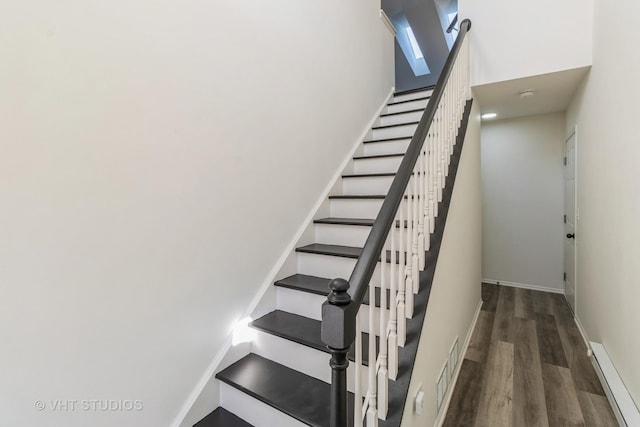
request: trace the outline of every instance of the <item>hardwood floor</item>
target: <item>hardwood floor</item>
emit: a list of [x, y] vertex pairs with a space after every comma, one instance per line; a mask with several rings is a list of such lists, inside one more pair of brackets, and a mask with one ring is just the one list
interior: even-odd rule
[[473, 426], [501, 427], [618, 426], [617, 422], [596, 374], [587, 355], [587, 349], [563, 295], [487, 284], [482, 284], [483, 306], [462, 365], [449, 408], [443, 425], [447, 427]]

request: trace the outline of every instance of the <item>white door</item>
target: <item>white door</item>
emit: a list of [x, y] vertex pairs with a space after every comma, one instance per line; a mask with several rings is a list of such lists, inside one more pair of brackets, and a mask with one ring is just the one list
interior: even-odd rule
[[566, 141], [565, 193], [565, 210], [566, 214], [565, 225], [564, 245], [565, 263], [565, 296], [574, 313], [576, 309], [576, 279], [575, 275], [576, 269], [576, 247], [575, 243], [576, 221], [576, 165], [575, 161], [576, 145], [576, 133], [574, 132]]

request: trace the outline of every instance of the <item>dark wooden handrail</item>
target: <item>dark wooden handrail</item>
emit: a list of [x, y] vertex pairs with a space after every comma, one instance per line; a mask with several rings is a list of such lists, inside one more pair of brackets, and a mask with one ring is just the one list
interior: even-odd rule
[[432, 94], [388, 192], [348, 282], [343, 279], [333, 279], [329, 284], [330, 292], [327, 300], [322, 307], [322, 340], [328, 347], [331, 354], [332, 382], [330, 417], [330, 427], [346, 427], [348, 417], [346, 381], [346, 370], [348, 365], [347, 352], [355, 340], [356, 316], [364, 298], [389, 232], [395, 221], [396, 215], [433, 120], [466, 35], [471, 27], [471, 21], [466, 19], [461, 22], [459, 35], [448, 57]]
[[350, 287], [354, 288], [351, 293], [353, 301], [359, 306], [361, 305], [388, 234], [396, 216], [397, 211], [401, 202], [430, 127], [435, 115], [449, 77], [452, 71], [459, 51], [465, 36], [471, 26], [471, 21], [467, 19], [461, 23], [460, 34], [447, 60], [426, 108], [414, 134], [376, 219], [349, 281]]

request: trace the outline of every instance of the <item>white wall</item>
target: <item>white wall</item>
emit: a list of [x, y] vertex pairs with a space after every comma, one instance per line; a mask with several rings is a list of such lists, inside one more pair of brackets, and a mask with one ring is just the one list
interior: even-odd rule
[[[463, 357], [463, 345], [466, 337], [470, 332], [471, 323], [481, 300], [481, 217], [472, 212], [480, 212], [481, 206], [480, 179], [480, 122], [478, 104], [474, 103], [469, 122], [447, 220], [421, 336], [402, 421], [402, 426], [411, 427], [432, 426], [436, 418], [436, 385], [437, 377], [447, 358], [455, 337], [459, 337], [460, 357]], [[417, 416], [414, 411], [413, 398], [421, 385], [425, 395], [425, 409], [423, 415]]]
[[[231, 324], [243, 315], [248, 304], [343, 159], [393, 85], [393, 39], [378, 17], [379, 4], [365, 0], [304, 3], [288, 0], [276, 3], [259, 1], [183, 2], [136, 0], [125, 2], [83, 2], [67, 0], [33, 3], [6, 0], [0, 16], [0, 289], [0, 426], [168, 426], [228, 337]], [[53, 410], [51, 400], [130, 399], [143, 401], [142, 411]], [[48, 407], [39, 413], [34, 407], [35, 400], [43, 400]]]
[[[462, 19], [472, 19], [472, 55], [473, 67], [472, 84], [475, 86], [581, 67], [592, 64], [592, 32], [593, 0], [526, 0], [516, 1], [494, 0], [459, 0], [459, 14]], [[619, 13], [625, 13], [622, 8], [615, 7]]]
[[595, 17], [594, 59], [591, 71], [568, 111], [567, 127], [578, 126], [577, 149], [577, 194], [579, 214], [576, 233], [577, 259], [577, 314], [590, 339], [603, 344], [636, 404], [640, 409], [640, 341], [638, 337], [640, 289], [639, 275], [640, 243], [640, 229], [638, 220], [640, 216], [640, 169], [637, 164], [640, 157], [640, 140], [638, 132], [637, 101], [640, 97], [640, 87], [637, 83], [640, 67], [637, 47], [640, 43], [640, 35], [635, 18], [640, 12], [640, 3], [630, 0], [622, 0], [613, 7], [606, 2], [596, 2]]
[[482, 126], [482, 162], [483, 278], [504, 282], [511, 282], [563, 290], [564, 254], [563, 224], [564, 206], [564, 167], [565, 113], [556, 113], [495, 121], [484, 120]]

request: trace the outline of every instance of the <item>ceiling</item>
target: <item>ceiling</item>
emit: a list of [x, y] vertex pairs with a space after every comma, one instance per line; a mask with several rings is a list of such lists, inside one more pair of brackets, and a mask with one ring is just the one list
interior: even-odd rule
[[[502, 119], [565, 111], [569, 105], [580, 84], [589, 70], [589, 66], [574, 69], [535, 76], [473, 87], [474, 96], [479, 102], [482, 114], [489, 113], [497, 113], [497, 119]], [[534, 90], [534, 96], [521, 98], [520, 93], [526, 90]]]

